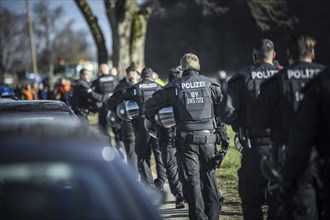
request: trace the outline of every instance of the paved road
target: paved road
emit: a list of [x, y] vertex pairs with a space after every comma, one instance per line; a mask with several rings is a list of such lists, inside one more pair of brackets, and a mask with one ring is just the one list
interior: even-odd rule
[[[166, 193], [166, 201], [160, 206], [159, 210], [161, 215], [163, 219], [172, 220], [189, 220], [188, 215], [188, 205], [189, 204], [185, 203], [185, 208], [183, 209], [176, 209], [175, 206], [175, 198], [170, 192], [169, 186], [167, 182], [164, 187], [164, 189]], [[230, 201], [230, 198], [227, 198], [227, 201], [224, 202], [220, 218], [222, 220], [242, 220], [241, 210], [240, 205], [240, 203]], [[226, 199], [226, 194], [225, 197]]]
[[164, 187], [164, 191], [166, 192], [166, 200], [164, 204], [160, 206], [160, 212], [161, 216], [165, 219], [178, 220], [188, 220], [188, 206], [186, 202], [185, 204], [185, 208], [183, 209], [176, 209], [175, 206], [175, 198], [170, 192], [169, 186], [167, 182]]

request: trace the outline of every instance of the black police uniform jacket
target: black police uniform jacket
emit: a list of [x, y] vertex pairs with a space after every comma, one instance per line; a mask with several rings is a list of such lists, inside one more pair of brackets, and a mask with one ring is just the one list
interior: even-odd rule
[[182, 77], [169, 83], [161, 90], [155, 93], [152, 98], [147, 101], [145, 107], [146, 118], [154, 122], [154, 115], [162, 108], [170, 105], [173, 106], [176, 123], [177, 132], [205, 130], [212, 130], [214, 127], [214, 118], [216, 111], [214, 111], [214, 105], [219, 104], [221, 98], [220, 86], [209, 78], [201, 75], [197, 72], [192, 70], [187, 70], [183, 72]]
[[[128, 88], [132, 85], [131, 84], [125, 76], [119, 83], [116, 87], [112, 96], [107, 100], [106, 105], [106, 106], [110, 111], [115, 112], [116, 112], [117, 105], [120, 104], [118, 101], [121, 96], [123, 95], [127, 88]], [[132, 122], [128, 121], [124, 121], [121, 125], [122, 134], [124, 139], [126, 138], [132, 140], [133, 140], [134, 134], [134, 130]]]
[[128, 88], [127, 89], [123, 95], [119, 98], [118, 103], [120, 103], [125, 100], [129, 100], [134, 101], [139, 105], [139, 116], [144, 116], [145, 114], [145, 104], [148, 99], [151, 98], [154, 93], [162, 88], [159, 84], [151, 80], [147, 79], [143, 79], [143, 80], [136, 84]]
[[78, 80], [73, 89], [73, 94], [72, 98], [73, 106], [74, 109], [89, 109], [97, 102], [102, 102], [104, 101], [109, 97], [105, 95], [102, 95], [93, 91], [90, 85], [91, 84], [86, 81], [82, 79]]
[[325, 68], [320, 64], [298, 61], [284, 69], [263, 83], [261, 86], [260, 94], [253, 104], [252, 109], [250, 112], [250, 117], [253, 122], [252, 126], [257, 129], [271, 128], [271, 137], [276, 144], [287, 144], [289, 135], [294, 118], [299, 105], [303, 97], [301, 91], [308, 81], [313, 78]]
[[251, 109], [251, 105], [252, 103], [260, 93], [260, 87], [261, 83], [275, 74], [279, 71], [277, 67], [271, 64], [267, 63], [258, 64], [252, 65], [238, 72], [229, 80], [227, 92], [224, 96], [219, 108], [219, 113], [224, 122], [232, 125], [234, 131], [238, 133], [238, 128], [241, 127], [249, 130], [250, 137], [254, 136], [258, 138], [269, 137], [269, 132], [266, 131], [266, 129], [251, 129], [251, 125], [254, 121], [250, 121], [248, 116]]
[[[284, 182], [288, 183], [297, 181], [302, 176], [304, 171], [308, 165], [309, 160], [313, 146], [316, 146], [318, 152], [321, 158], [323, 158], [328, 164], [324, 166], [323, 178], [327, 178], [327, 181], [324, 181], [324, 186], [328, 188], [328, 193], [330, 194], [329, 179], [330, 181], [330, 110], [330, 73], [328, 69], [310, 81], [303, 90], [304, 98], [299, 108], [289, 140], [289, 144], [287, 154], [287, 159], [285, 160], [283, 172], [283, 178]], [[330, 201], [330, 195], [326, 198]]]
[[118, 104], [121, 104], [118, 101], [121, 96], [123, 95], [127, 88], [128, 88], [132, 85], [131, 84], [127, 79], [125, 76], [123, 79], [119, 81], [119, 83], [115, 88], [113, 92], [113, 95], [108, 100], [106, 104], [107, 108], [113, 112], [116, 112], [116, 108]]
[[119, 83], [119, 80], [117, 76], [113, 76], [108, 74], [109, 75], [103, 75], [99, 76], [96, 80], [93, 81], [92, 86], [95, 92], [102, 94], [109, 94], [113, 93], [116, 87]]

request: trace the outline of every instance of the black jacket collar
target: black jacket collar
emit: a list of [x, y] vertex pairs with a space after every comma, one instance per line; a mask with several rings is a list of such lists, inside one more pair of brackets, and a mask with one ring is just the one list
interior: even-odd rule
[[190, 75], [199, 75], [199, 73], [197, 71], [190, 69], [186, 70], [185, 70], [182, 75], [182, 77]]

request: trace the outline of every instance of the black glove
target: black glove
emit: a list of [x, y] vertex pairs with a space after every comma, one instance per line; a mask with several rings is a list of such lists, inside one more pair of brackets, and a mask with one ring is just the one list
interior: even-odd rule
[[221, 144], [222, 149], [226, 150], [227, 151], [229, 147], [229, 137], [228, 137], [226, 125], [223, 123], [218, 123], [216, 130], [216, 144]]
[[219, 168], [220, 168], [222, 162], [225, 156], [226, 152], [222, 151], [218, 151], [220, 152], [217, 152], [215, 156], [213, 157], [211, 161], [212, 161], [211, 164], [212, 162], [212, 166], [214, 169]]
[[230, 146], [229, 143], [229, 139], [222, 139], [221, 142], [221, 146], [223, 150], [227, 151], [228, 150]]

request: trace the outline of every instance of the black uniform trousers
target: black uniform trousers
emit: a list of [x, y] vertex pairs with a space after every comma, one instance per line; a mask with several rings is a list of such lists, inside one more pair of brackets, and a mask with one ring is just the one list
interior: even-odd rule
[[107, 111], [105, 107], [105, 105], [103, 105], [100, 109], [98, 113], [98, 123], [100, 128], [105, 135], [108, 135], [107, 130], [107, 123], [106, 119]]
[[202, 137], [202, 133], [198, 134], [198, 132], [179, 132], [177, 135], [176, 143], [179, 159], [178, 158], [180, 177], [183, 188], [184, 197], [187, 201], [189, 206], [189, 217], [191, 220], [208, 219], [218, 220], [220, 215], [219, 193], [217, 187], [214, 167], [211, 161], [215, 154], [215, 141], [205, 142], [201, 141], [199, 144], [197, 139], [191, 138], [187, 138], [188, 136], [197, 134]]
[[177, 150], [174, 143], [175, 133], [175, 128], [164, 128], [162, 127], [158, 129], [159, 144], [162, 151], [162, 157], [164, 166], [166, 170], [166, 173], [169, 184], [170, 189], [172, 194], [175, 196], [179, 193], [182, 193], [182, 185], [179, 179], [178, 167], [177, 156]]
[[138, 164], [138, 168], [142, 181], [150, 185], [155, 185], [153, 178], [150, 166], [151, 150], [153, 149], [156, 165], [157, 177], [156, 181], [157, 187], [163, 187], [166, 178], [165, 169], [162, 161], [162, 157], [160, 147], [157, 140], [153, 138], [148, 136], [147, 132], [144, 126], [144, 119], [138, 119], [134, 121], [135, 133], [135, 151], [137, 156]]
[[135, 150], [135, 137], [134, 130], [132, 122], [128, 122], [124, 121], [121, 126], [120, 130], [118, 131], [121, 133], [121, 137], [125, 147], [125, 150], [128, 163], [133, 169], [136, 173], [138, 176], [138, 169], [137, 156]]
[[269, 145], [255, 146], [251, 140], [252, 146], [251, 150], [247, 147], [243, 148], [241, 163], [241, 166], [238, 171], [238, 179], [239, 177], [238, 185], [239, 195], [241, 199], [242, 203], [243, 215], [244, 220], [263, 220], [262, 206], [266, 204], [268, 205], [268, 220], [276, 219], [279, 202], [278, 197], [278, 193], [274, 192], [272, 195], [268, 193], [267, 189], [269, 182], [262, 174], [260, 166], [262, 157], [268, 153], [271, 146]]
[[309, 161], [308, 166], [303, 174], [299, 179], [297, 183], [283, 196], [284, 204], [284, 212], [280, 214], [282, 214], [282, 219], [289, 220], [300, 220], [319, 219], [319, 205], [321, 197], [323, 197], [321, 190], [322, 184], [320, 179], [319, 166], [319, 156], [314, 150]]
[[159, 188], [163, 189], [166, 179], [166, 170], [163, 161], [162, 154], [162, 150], [158, 140], [152, 137], [150, 137], [149, 144], [151, 145], [152, 151], [154, 155], [155, 160], [157, 177], [154, 181], [155, 186]]

